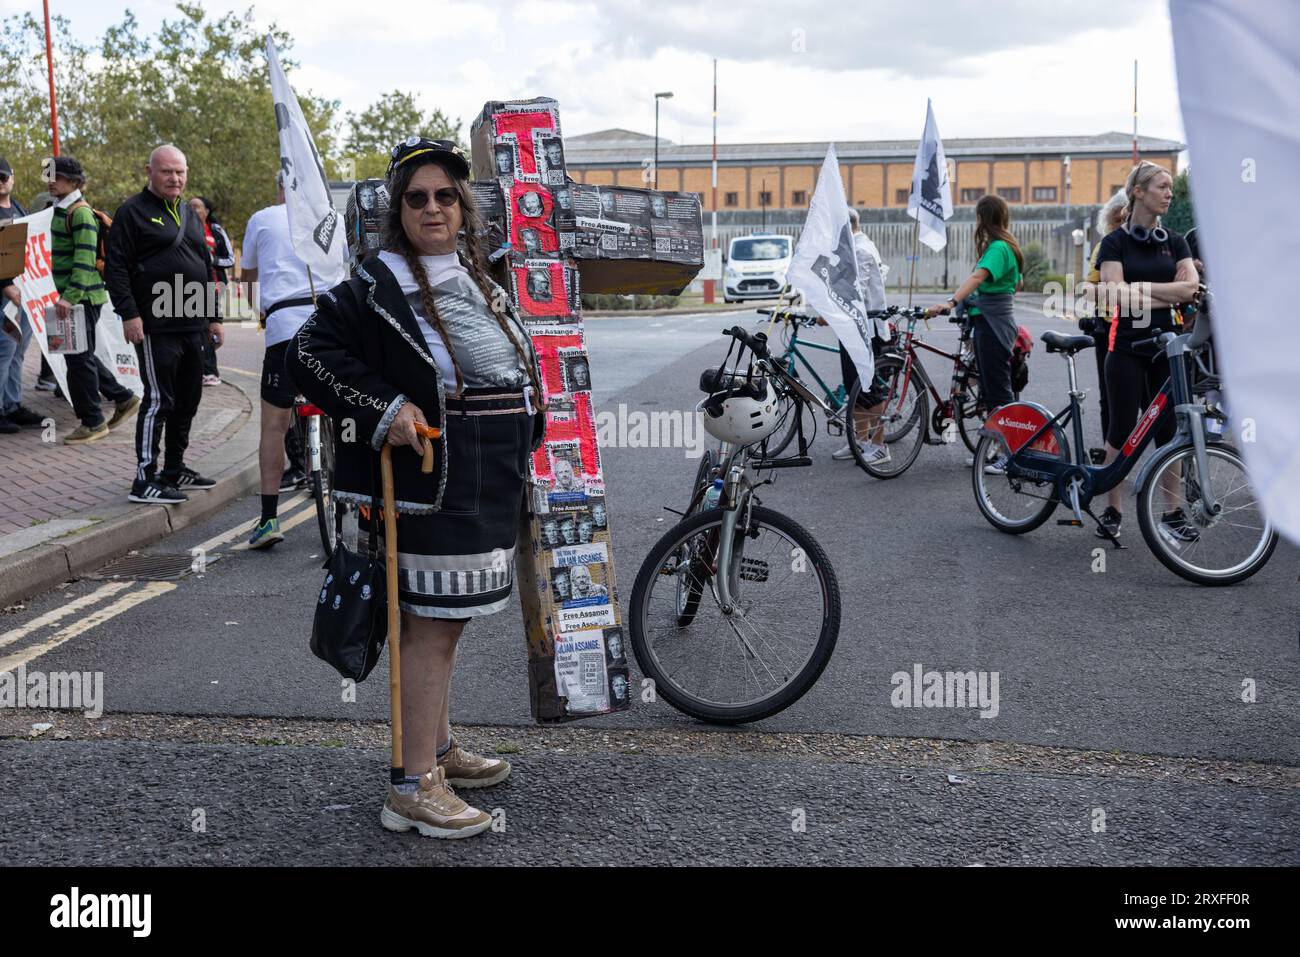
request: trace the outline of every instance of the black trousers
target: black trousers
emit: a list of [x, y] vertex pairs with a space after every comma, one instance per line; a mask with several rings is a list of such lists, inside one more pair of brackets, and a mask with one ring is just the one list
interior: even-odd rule
[[972, 329], [983, 402], [990, 410], [1013, 401], [1010, 361], [1012, 352], [1001, 343], [983, 318], [975, 318]]
[[89, 427], [97, 427], [105, 421], [100, 407], [101, 393], [114, 401], [124, 401], [133, 395], [129, 389], [120, 385], [95, 354], [96, 340], [96, 329], [101, 307], [96, 305], [83, 304], [86, 318], [88, 347], [84, 353], [65, 355], [68, 388], [75, 413], [83, 424]]
[[138, 464], [137, 479], [148, 480], [155, 477], [161, 438], [165, 428], [164, 473], [177, 473], [184, 464], [184, 455], [188, 446], [190, 429], [202, 395], [203, 342], [208, 332], [146, 334], [143, 342], [136, 346], [144, 388], [142, 404], [137, 416], [136, 447]]
[[[1113, 448], [1121, 449], [1144, 412], [1169, 377], [1169, 360], [1163, 353], [1154, 358], [1128, 351], [1118, 350], [1107, 353], [1105, 375], [1110, 411], [1107, 441]], [[1176, 421], [1174, 416], [1168, 414], [1157, 429], [1156, 438], [1158, 444], [1168, 443], [1175, 435]]]

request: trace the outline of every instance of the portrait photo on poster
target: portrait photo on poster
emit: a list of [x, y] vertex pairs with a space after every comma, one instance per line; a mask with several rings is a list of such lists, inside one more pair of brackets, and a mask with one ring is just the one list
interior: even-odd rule
[[541, 303], [550, 303], [553, 296], [550, 269], [545, 268], [527, 267], [526, 284], [527, 292], [534, 301]]
[[520, 215], [527, 218], [535, 218], [543, 215], [545, 207], [541, 194], [536, 190], [529, 190], [519, 195], [516, 203], [516, 207]]
[[497, 176], [514, 178], [518, 175], [517, 146], [512, 135], [510, 139], [499, 138], [494, 148]]
[[565, 391], [570, 393], [590, 390], [591, 384], [588, 357], [585, 349], [581, 347], [562, 347], [557, 352], [560, 363], [563, 383]]

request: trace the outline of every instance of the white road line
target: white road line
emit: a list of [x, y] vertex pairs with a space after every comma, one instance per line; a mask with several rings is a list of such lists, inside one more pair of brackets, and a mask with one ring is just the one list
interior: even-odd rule
[[20, 640], [27, 635], [56, 622], [69, 615], [109, 597], [125, 589], [134, 583], [130, 581], [106, 583], [93, 591], [74, 600], [60, 607], [47, 612], [23, 625], [0, 634], [0, 647], [8, 646]]
[[171, 582], [147, 582], [139, 590], [130, 592], [110, 605], [101, 608], [56, 633], [48, 640], [8, 656], [0, 660], [0, 672], [10, 671], [43, 655], [76, 637], [147, 601], [176, 589], [177, 585]]
[[[316, 510], [314, 501], [310, 507], [302, 509], [289, 518], [281, 522], [280, 527], [280, 531], [284, 533], [311, 518], [316, 518]], [[232, 547], [231, 551], [240, 550], [250, 550], [247, 542], [243, 542]]]
[[[208, 552], [229, 541], [248, 533], [248, 524], [246, 520], [238, 525], [194, 547], [191, 551], [195, 549]], [[301, 491], [280, 505], [282, 509], [287, 512], [306, 500], [308, 495], [307, 491]], [[314, 514], [314, 502], [312, 508]]]

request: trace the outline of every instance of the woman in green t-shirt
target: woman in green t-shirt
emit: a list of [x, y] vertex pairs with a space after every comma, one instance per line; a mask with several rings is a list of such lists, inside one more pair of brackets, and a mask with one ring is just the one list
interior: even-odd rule
[[979, 258], [974, 270], [947, 302], [929, 309], [928, 315], [944, 314], [976, 293], [976, 299], [970, 303], [976, 356], [980, 377], [981, 403], [987, 411], [1013, 401], [1010, 361], [1018, 327], [1013, 314], [1013, 296], [1020, 287], [1024, 260], [1019, 245], [1009, 229], [1010, 213], [1008, 205], [1000, 196], [984, 195], [976, 205], [975, 247]]

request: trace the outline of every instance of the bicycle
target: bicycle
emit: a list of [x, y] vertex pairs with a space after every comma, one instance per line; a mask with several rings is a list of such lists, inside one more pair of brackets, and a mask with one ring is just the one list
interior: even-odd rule
[[330, 418], [319, 408], [299, 396], [294, 405], [295, 417], [294, 428], [298, 430], [305, 454], [304, 460], [315, 505], [319, 531], [327, 559], [334, 552], [341, 530], [343, 504], [335, 501], [333, 492], [334, 448], [333, 430]]
[[[758, 312], [784, 324], [788, 332], [784, 339], [784, 350], [779, 357], [773, 357], [791, 379], [802, 381], [799, 363], [822, 391], [821, 399], [809, 397], [805, 407], [815, 411], [819, 409], [826, 414], [827, 435], [835, 436], [862, 431], [874, 432], [878, 425], [861, 425], [855, 417], [861, 393], [861, 382], [856, 382], [850, 389], [841, 383], [833, 390], [821, 377], [803, 353], [801, 347], [839, 354], [839, 345], [831, 346], [799, 338], [798, 331], [801, 326], [807, 328], [822, 323], [819, 317], [778, 309], [759, 309]], [[896, 378], [902, 362], [891, 350], [874, 358], [872, 393], [884, 394], [888, 383]], [[795, 438], [797, 429], [803, 427], [802, 410], [798, 417], [790, 416], [780, 439], [765, 446], [764, 453], [771, 457], [779, 456]], [[907, 431], [895, 416], [885, 416], [883, 443], [891, 443]], [[869, 471], [866, 455], [859, 442], [848, 442], [855, 463]], [[899, 307], [890, 307], [885, 310], [869, 313], [870, 318], [895, 316], [900, 313]], [[896, 336], [897, 328], [891, 320], [889, 324], [892, 341]], [[854, 424], [848, 424], [851, 413], [854, 417]]]
[[[888, 385], [883, 416], [886, 426], [885, 440], [890, 446], [891, 456], [885, 461], [867, 462], [861, 466], [870, 474], [881, 479], [891, 479], [903, 474], [916, 460], [923, 445], [952, 444], [954, 429], [973, 454], [979, 441], [978, 429], [985, 415], [981, 402], [979, 373], [974, 350], [972, 320], [963, 308], [950, 316], [949, 321], [959, 326], [958, 351], [950, 353], [923, 341], [916, 332], [917, 321], [928, 321], [925, 309], [917, 307], [897, 313], [907, 321], [880, 373]], [[952, 362], [953, 368], [948, 395], [942, 397], [919, 358], [919, 350], [927, 351]], [[1019, 391], [1013, 387], [1013, 397], [1019, 400]]]
[[[790, 518], [760, 504], [757, 489], [773, 479], [756, 480], [759, 472], [811, 465], [806, 437], [798, 428], [799, 453], [782, 459], [765, 454], [762, 443], [722, 445], [723, 458], [714, 465], [702, 461], [698, 475], [707, 477], [694, 492], [683, 519], [660, 538], [639, 568], [629, 604], [628, 632], [638, 664], [666, 702], [686, 714], [711, 723], [734, 724], [766, 718], [789, 707], [812, 687], [829, 661], [838, 637], [841, 604], [837, 578], [825, 551], [806, 529]], [[767, 414], [778, 416], [776, 405], [787, 402], [797, 416], [806, 402], [822, 404], [767, 351], [766, 336], [734, 327], [725, 333], [754, 355], [747, 373], [707, 370], [701, 385], [710, 396], [699, 405], [707, 412], [729, 389], [772, 388]]]
[[[1157, 433], [1156, 425], [1175, 415], [1177, 433], [1142, 466], [1136, 480], [1139, 525], [1148, 547], [1165, 566], [1182, 578], [1203, 585], [1230, 585], [1252, 576], [1269, 561], [1279, 538], [1254, 497], [1240, 452], [1221, 440], [1206, 422], [1227, 419], [1216, 406], [1193, 396], [1187, 359], [1196, 357], [1209, 343], [1209, 323], [1198, 320], [1194, 332], [1177, 335], [1168, 331], [1136, 345], [1160, 344], [1169, 361], [1171, 373], [1128, 437], [1117, 458], [1108, 466], [1095, 466], [1084, 458], [1081, 400], [1086, 396], [1077, 386], [1074, 354], [1095, 344], [1090, 336], [1047, 331], [1041, 337], [1050, 352], [1063, 353], [1069, 366], [1069, 406], [1054, 415], [1036, 402], [1017, 402], [995, 409], [982, 428], [971, 478], [978, 508], [993, 527], [1010, 534], [1024, 534], [1042, 525], [1062, 502], [1068, 503], [1074, 516], [1057, 524], [1081, 527], [1086, 513], [1117, 549], [1123, 546], [1088, 508], [1093, 498], [1120, 485]], [[1222, 545], [1230, 556], [1220, 562], [1206, 561], [1210, 542]], [[1073, 423], [1074, 458], [1063, 425]]]

